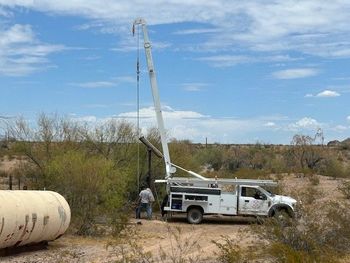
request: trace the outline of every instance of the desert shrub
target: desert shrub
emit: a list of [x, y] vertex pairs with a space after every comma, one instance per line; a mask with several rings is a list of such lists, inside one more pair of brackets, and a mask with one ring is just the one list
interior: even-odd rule
[[312, 170], [317, 169], [320, 163], [324, 159], [324, 155], [323, 146], [322, 148], [315, 144], [317, 143], [316, 139], [319, 137], [322, 137], [322, 145], [323, 143], [323, 135], [321, 130], [318, 130], [314, 137], [307, 135], [298, 134], [294, 135], [291, 143], [293, 146], [290, 151], [291, 155], [295, 161], [295, 162], [301, 169], [308, 168]]
[[309, 263], [320, 262], [318, 256], [313, 255], [309, 255], [307, 252], [303, 251], [296, 250], [287, 245], [279, 243], [274, 243], [268, 248], [268, 253], [273, 256], [276, 261], [276, 262], [291, 263]]
[[197, 153], [196, 158], [198, 162], [199, 163], [204, 166], [208, 166], [216, 171], [219, 171], [221, 168], [223, 164], [223, 156], [224, 158], [223, 150], [218, 147], [209, 147], [211, 148], [207, 148]]
[[314, 186], [319, 185], [320, 181], [320, 180], [319, 176], [315, 174], [310, 174], [312, 175], [308, 176], [308, 179], [311, 184], [312, 185]]
[[303, 215], [300, 219], [292, 220], [286, 224], [277, 219], [273, 218], [266, 221], [263, 228], [257, 230], [260, 237], [269, 241], [271, 245], [267, 251], [277, 262], [335, 262], [350, 251], [350, 230], [348, 226], [348, 218], [350, 218], [350, 213], [348, 205], [341, 203], [330, 202], [324, 204], [320, 207], [303, 209]]
[[345, 170], [343, 164], [338, 160], [334, 158], [330, 158], [332, 159], [329, 159], [325, 162], [324, 175], [329, 176], [335, 178], [342, 178], [346, 176]]
[[45, 188], [40, 186], [42, 185], [38, 185], [38, 181], [40, 180], [42, 176], [41, 171], [34, 166], [30, 163], [26, 161], [21, 161], [11, 170], [10, 175], [12, 175], [14, 179], [17, 179], [19, 183], [20, 181], [21, 187], [26, 186], [28, 190], [29, 189], [42, 189]]
[[311, 205], [318, 199], [322, 196], [322, 191], [317, 188], [317, 187], [313, 185], [309, 185], [301, 190], [296, 191], [292, 191], [291, 196], [295, 197], [298, 200], [304, 205], [309, 206], [307, 205]]
[[117, 239], [112, 240], [108, 242], [107, 247], [111, 247], [119, 258], [114, 262], [121, 263], [138, 263], [142, 262], [147, 263], [161, 263], [165, 262], [174, 263], [194, 263], [207, 262], [202, 255], [202, 251], [198, 243], [200, 236], [194, 236], [184, 237], [184, 231], [179, 227], [174, 227], [166, 226], [167, 237], [170, 241], [170, 246], [166, 249], [160, 246], [158, 254], [155, 255], [150, 252], [146, 252], [143, 247], [139, 242], [139, 236], [140, 234], [137, 228], [129, 227], [123, 230], [122, 235]]
[[97, 227], [94, 223], [97, 218], [106, 225], [112, 227], [113, 232], [117, 232], [124, 224], [128, 207], [127, 202], [136, 198], [138, 190], [136, 185], [137, 157], [136, 130], [133, 124], [125, 121], [117, 121], [113, 120], [94, 127], [64, 118], [60, 118], [56, 115], [49, 115], [41, 114], [34, 126], [23, 119], [19, 118], [11, 128], [11, 135], [16, 139], [11, 146], [14, 156], [24, 157], [27, 166], [17, 170], [17, 175], [26, 177], [31, 183], [30, 189], [47, 189], [56, 191], [65, 196], [72, 209], [72, 225], [82, 234], [92, 234]]
[[6, 171], [0, 170], [0, 177], [7, 177], [8, 175]]
[[264, 178], [268, 178], [269, 177], [269, 173], [263, 170], [259, 170], [248, 168], [242, 168], [238, 170], [233, 174], [234, 177], [241, 178], [252, 179], [256, 179], [260, 178], [260, 179]]
[[166, 226], [167, 230], [168, 238], [171, 242], [171, 249], [166, 249], [160, 246], [160, 254], [158, 258], [159, 262], [184, 263], [194, 263], [198, 262], [198, 263], [203, 261], [202, 250], [199, 244], [200, 236], [195, 236], [191, 235], [187, 237], [184, 236], [184, 231], [179, 227], [174, 227]]
[[107, 221], [114, 222], [116, 217], [127, 212], [122, 213], [125, 202], [126, 185], [128, 181], [127, 173], [121, 169], [115, 169], [113, 162], [97, 156], [90, 156], [82, 152], [69, 151], [52, 159], [45, 169], [43, 183], [47, 189], [59, 192], [66, 198], [72, 209], [72, 221], [79, 234], [93, 234], [94, 229], [93, 225], [97, 216], [103, 215]]
[[350, 161], [349, 159], [348, 165], [345, 172], [345, 178], [350, 178]]
[[222, 236], [222, 240], [218, 241], [212, 241], [218, 248], [219, 250], [217, 254], [217, 258], [219, 262], [226, 263], [240, 263], [247, 262], [244, 253], [238, 244], [240, 243], [236, 240], [230, 239], [230, 238], [226, 236]]
[[268, 168], [271, 172], [272, 173], [282, 173], [288, 171], [287, 164], [283, 156], [279, 155], [277, 155], [270, 159], [268, 166]]
[[344, 195], [347, 199], [350, 199], [350, 181], [343, 181], [338, 187], [338, 188]]
[[[169, 144], [169, 150], [171, 153], [171, 158], [172, 162], [186, 168], [187, 170], [198, 171], [200, 170], [200, 166], [198, 162], [197, 158], [193, 158], [196, 152], [194, 148], [189, 141], [182, 141], [173, 139]], [[183, 175], [187, 176], [187, 174], [178, 169], [177, 172], [178, 175]], [[158, 159], [161, 163], [163, 165], [163, 160]], [[161, 170], [159, 173], [162, 174]], [[164, 170], [163, 166], [161, 168]]]

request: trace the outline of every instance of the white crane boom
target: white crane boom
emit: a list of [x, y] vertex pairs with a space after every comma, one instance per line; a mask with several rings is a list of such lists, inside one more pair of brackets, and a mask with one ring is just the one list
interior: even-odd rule
[[144, 45], [147, 64], [152, 92], [155, 110], [158, 126], [158, 128], [160, 135], [166, 170], [166, 179], [170, 178], [172, 173], [174, 173], [175, 167], [172, 167], [170, 157], [166, 136], [161, 108], [158, 88], [155, 70], [154, 67], [151, 50], [151, 44], [149, 39], [148, 32], [145, 19], [139, 18], [134, 21], [133, 26], [140, 25], [142, 26], [143, 33], [144, 39]]

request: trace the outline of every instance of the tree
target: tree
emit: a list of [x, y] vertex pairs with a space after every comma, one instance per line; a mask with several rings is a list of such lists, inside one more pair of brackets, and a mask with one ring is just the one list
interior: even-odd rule
[[[292, 152], [294, 156], [298, 161], [301, 168], [304, 169], [304, 168], [315, 169], [318, 163], [324, 159], [322, 152], [323, 145], [323, 133], [319, 129], [313, 138], [307, 135], [303, 135], [299, 134], [293, 136], [292, 143], [293, 147]], [[320, 145], [314, 145], [318, 138], [321, 138], [322, 144]]]

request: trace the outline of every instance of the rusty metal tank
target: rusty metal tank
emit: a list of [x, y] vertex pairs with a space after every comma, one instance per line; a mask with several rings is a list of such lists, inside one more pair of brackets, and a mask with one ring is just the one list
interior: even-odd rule
[[0, 249], [8, 247], [20, 246], [28, 244], [39, 243], [45, 241], [52, 241], [58, 238], [65, 233], [69, 225], [71, 217], [71, 213], [70, 208], [66, 200], [60, 194], [51, 191], [7, 190], [0, 190]]

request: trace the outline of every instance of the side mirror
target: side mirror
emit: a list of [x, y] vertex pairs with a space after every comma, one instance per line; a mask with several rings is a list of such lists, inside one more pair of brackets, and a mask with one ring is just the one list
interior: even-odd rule
[[266, 195], [265, 195], [261, 193], [257, 194], [256, 194], [254, 198], [260, 200], [267, 200], [267, 199]]
[[259, 197], [259, 199], [263, 200], [267, 200], [267, 199], [266, 195], [262, 194], [260, 194]]

